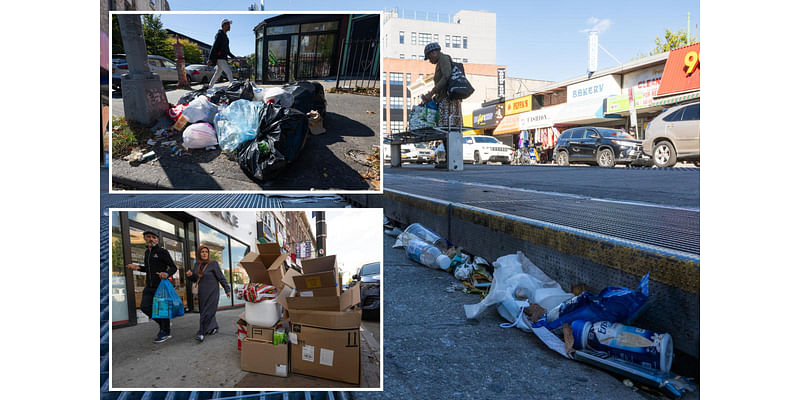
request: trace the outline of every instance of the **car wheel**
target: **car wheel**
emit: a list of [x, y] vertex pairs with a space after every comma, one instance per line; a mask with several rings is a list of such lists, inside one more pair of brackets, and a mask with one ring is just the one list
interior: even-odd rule
[[479, 151], [475, 151], [473, 160], [473, 164], [481, 164], [482, 162], [481, 157]]
[[700, 161], [694, 161], [694, 165], [699, 168], [700, 166]]
[[676, 161], [676, 153], [674, 148], [672, 144], [668, 141], [662, 141], [657, 143], [653, 152], [653, 161], [656, 167], [671, 167], [675, 165]]
[[568, 155], [566, 151], [559, 151], [556, 157], [557, 164], [560, 166], [569, 166], [569, 162]]
[[603, 149], [598, 153], [597, 160], [597, 164], [602, 167], [614, 167], [615, 163], [614, 153], [609, 149]]

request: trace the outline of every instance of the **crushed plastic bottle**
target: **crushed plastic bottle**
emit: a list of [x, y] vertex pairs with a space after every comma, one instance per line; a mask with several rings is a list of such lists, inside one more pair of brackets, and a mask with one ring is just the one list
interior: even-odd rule
[[449, 268], [451, 260], [438, 249], [437, 247], [420, 240], [412, 240], [406, 248], [406, 254], [411, 259], [430, 268], [446, 270]]
[[415, 223], [410, 225], [406, 228], [405, 232], [411, 234], [424, 241], [435, 246], [443, 253], [447, 251], [449, 244], [447, 240], [431, 230], [422, 225], [418, 223]]

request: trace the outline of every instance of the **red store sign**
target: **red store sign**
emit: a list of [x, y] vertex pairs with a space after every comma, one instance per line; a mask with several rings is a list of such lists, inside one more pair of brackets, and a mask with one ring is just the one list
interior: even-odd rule
[[657, 95], [660, 96], [700, 89], [700, 42], [695, 44], [672, 50], [668, 57], [661, 80]]

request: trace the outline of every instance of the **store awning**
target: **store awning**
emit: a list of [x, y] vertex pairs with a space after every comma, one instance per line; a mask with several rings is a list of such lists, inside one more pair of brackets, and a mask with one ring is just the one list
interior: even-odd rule
[[515, 133], [520, 131], [519, 126], [519, 114], [506, 115], [493, 131], [493, 136], [511, 133]]
[[670, 96], [654, 100], [653, 105], [656, 106], [660, 106], [682, 102], [698, 98], [700, 97], [700, 90], [693, 92]]

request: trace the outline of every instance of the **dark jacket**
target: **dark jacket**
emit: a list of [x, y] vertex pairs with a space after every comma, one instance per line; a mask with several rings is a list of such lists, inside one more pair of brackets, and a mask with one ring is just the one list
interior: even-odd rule
[[434, 79], [434, 86], [433, 90], [434, 100], [438, 102], [447, 97], [448, 81], [452, 72], [452, 61], [451, 56], [441, 53], [435, 68]]
[[227, 60], [229, 55], [232, 59], [236, 57], [230, 52], [229, 45], [229, 40], [226, 33], [221, 29], [217, 32], [209, 57], [210, 61], [214, 64], [220, 59]]
[[146, 249], [144, 257], [144, 265], [140, 270], [146, 273], [146, 288], [156, 289], [160, 283], [161, 278], [156, 274], [160, 272], [166, 272], [168, 276], [172, 276], [178, 270], [172, 259], [168, 251], [158, 246], [156, 246], [151, 249]]

